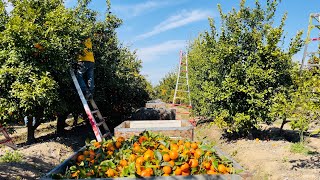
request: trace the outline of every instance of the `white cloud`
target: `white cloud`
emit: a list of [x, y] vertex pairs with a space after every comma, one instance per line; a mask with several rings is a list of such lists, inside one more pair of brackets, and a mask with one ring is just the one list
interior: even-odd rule
[[165, 6], [173, 4], [174, 2], [166, 0], [162, 1], [156, 0], [150, 0], [142, 3], [131, 5], [113, 5], [112, 8], [113, 9], [118, 13], [123, 14], [128, 17], [133, 17], [138, 16], [144, 13], [149, 12], [158, 8], [165, 7]]
[[179, 50], [184, 49], [185, 49], [186, 45], [187, 45], [187, 41], [183, 40], [171, 40], [160, 44], [155, 45], [148, 47], [141, 48], [137, 50], [137, 54], [140, 59], [145, 63], [146, 62], [150, 62], [155, 61], [162, 58], [160, 57], [163, 56], [169, 55], [175, 52], [177, 53], [177, 58]]
[[5, 4], [6, 2], [6, 7], [5, 8], [8, 13], [10, 13], [13, 9], [14, 8], [13, 5], [9, 2], [7, 1], [9, 0], [4, 0]]
[[198, 21], [206, 19], [210, 16], [210, 11], [196, 10], [189, 12], [185, 10], [178, 14], [170, 17], [154, 27], [152, 31], [142, 34], [136, 37], [135, 40], [140, 40], [145, 39], [163, 32], [180, 27]]

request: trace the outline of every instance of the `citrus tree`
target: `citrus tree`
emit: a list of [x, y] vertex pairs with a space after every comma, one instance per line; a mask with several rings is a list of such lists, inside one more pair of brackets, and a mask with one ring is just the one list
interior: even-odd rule
[[209, 19], [210, 30], [203, 33], [190, 44], [190, 51], [189, 55], [191, 90], [192, 100], [195, 114], [215, 119], [216, 124], [230, 133], [236, 133], [240, 135], [245, 135], [257, 128], [259, 122], [273, 123], [274, 119], [270, 114], [270, 110], [273, 103], [272, 97], [281, 89], [287, 90], [293, 83], [291, 72], [293, 65], [291, 61], [293, 55], [299, 51], [302, 45], [301, 36], [303, 32], [300, 32], [292, 39], [288, 48], [283, 48], [283, 38], [285, 20], [288, 15], [284, 14], [278, 26], [275, 25], [274, 19], [278, 2], [277, 0], [267, 0], [265, 9], [257, 0], [253, 9], [245, 5], [246, 1], [242, 0], [238, 10], [234, 9], [227, 14], [223, 14], [221, 6], [218, 6], [220, 12], [221, 22], [221, 29], [217, 32], [215, 23], [213, 19]]
[[299, 71], [299, 67], [295, 65], [295, 67], [292, 71], [292, 75], [293, 84], [286, 89], [282, 89], [277, 92], [272, 99], [274, 103], [272, 105], [271, 111], [270, 115], [276, 119], [282, 119], [282, 124], [280, 128], [280, 132], [282, 132], [282, 129], [285, 123], [290, 122], [292, 129], [298, 129], [300, 136], [300, 141], [302, 142], [304, 138], [304, 134], [309, 128], [311, 123], [319, 120], [319, 111], [318, 113], [319, 105], [320, 91], [319, 87], [320, 83], [318, 73], [313, 70], [311, 71], [307, 70]]
[[170, 72], [166, 74], [164, 78], [162, 78], [157, 86], [156, 85], [154, 89], [155, 91], [156, 97], [160, 99], [164, 102], [170, 103], [171, 102], [172, 102], [174, 94], [176, 81], [177, 81], [177, 73], [175, 72]]
[[115, 90], [107, 91], [99, 97], [99, 103], [106, 106], [107, 112], [111, 112], [115, 106], [124, 102], [117, 99], [107, 100], [113, 93], [118, 91], [118, 95], [129, 95], [126, 99], [127, 106], [137, 106], [148, 99], [148, 94], [145, 89], [147, 82], [139, 73], [141, 66], [136, 56], [118, 42], [115, 30], [123, 22], [110, 12], [110, 2], [108, 1], [108, 12], [104, 21], [97, 21], [97, 12], [88, 8], [90, 0], [79, 0], [77, 6], [73, 8], [66, 8], [62, 0], [24, 0], [18, 1], [12, 0], [13, 9], [10, 14], [6, 13], [3, 0], [0, 4], [0, 19], [1, 23], [0, 32], [0, 93], [0, 123], [14, 122], [21, 121], [24, 116], [36, 117], [37, 121], [33, 126], [32, 121], [28, 121], [28, 142], [34, 141], [34, 131], [44, 119], [49, 120], [58, 115], [58, 126], [62, 130], [67, 113], [80, 112], [82, 107], [69, 74], [71, 64], [76, 61], [84, 46], [83, 41], [88, 37], [92, 37], [94, 44], [94, 51], [96, 62], [96, 83], [97, 94], [109, 88], [115, 88], [111, 85], [118, 84]]

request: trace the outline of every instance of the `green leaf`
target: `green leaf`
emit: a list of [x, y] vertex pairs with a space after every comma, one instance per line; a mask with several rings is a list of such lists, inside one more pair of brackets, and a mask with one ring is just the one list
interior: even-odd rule
[[116, 165], [111, 161], [113, 160], [104, 160], [106, 161], [102, 161], [100, 164], [100, 166], [104, 166], [114, 169], [116, 168]]
[[159, 165], [162, 166], [168, 166], [172, 167], [172, 165], [168, 162], [163, 162]]
[[212, 162], [212, 164], [217, 171], [218, 169], [218, 161], [216, 160]]
[[160, 151], [156, 150], [155, 152], [155, 156], [157, 160], [161, 161], [162, 159], [162, 153], [161, 155]]
[[129, 164], [129, 170], [130, 174], [134, 174], [135, 172], [135, 163], [133, 162]]
[[72, 166], [69, 168], [72, 172], [73, 171], [77, 170], [76, 166]]

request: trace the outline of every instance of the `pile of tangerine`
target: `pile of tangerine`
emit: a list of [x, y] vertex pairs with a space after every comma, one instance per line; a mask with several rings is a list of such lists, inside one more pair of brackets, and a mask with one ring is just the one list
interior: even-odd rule
[[101, 142], [92, 141], [86, 145], [85, 150], [78, 154], [77, 158], [73, 161], [71, 161], [65, 174], [61, 174], [55, 175], [55, 178], [90, 178], [139, 177], [162, 176], [184, 176], [202, 174], [233, 174], [235, 171], [229, 160], [218, 156], [215, 152], [213, 145], [195, 142], [180, 140], [172, 140], [165, 136], [151, 133], [146, 131], [137, 136], [133, 136], [127, 140], [121, 137], [104, 140]]

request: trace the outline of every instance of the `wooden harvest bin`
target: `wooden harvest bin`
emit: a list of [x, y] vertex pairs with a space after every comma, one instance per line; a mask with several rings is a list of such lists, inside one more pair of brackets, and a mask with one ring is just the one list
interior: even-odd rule
[[121, 136], [125, 138], [126, 139], [133, 136], [134, 135], [139, 135], [141, 132], [146, 131], [150, 131], [154, 133], [160, 133], [173, 139], [186, 139], [193, 140], [194, 136], [194, 128], [190, 122], [186, 120], [148, 120], [136, 121], [132, 120], [134, 121], [125, 121], [119, 125], [115, 128], [114, 129], [114, 135], [116, 138]]
[[[150, 131], [153, 133], [157, 133], [157, 132], [175, 139], [188, 139], [193, 140], [194, 133], [193, 131], [193, 127], [188, 120], [155, 120], [153, 121], [126, 121], [122, 123], [114, 129], [115, 137], [120, 136], [128, 138], [134, 135], [138, 135], [145, 130]], [[204, 180], [208, 179], [215, 180], [232, 180], [245, 179], [250, 178], [250, 174], [243, 172], [239, 174], [232, 174], [210, 175], [205, 174], [201, 175], [177, 176], [167, 176], [169, 177], [157, 176], [144, 179], [157, 180], [173, 179], [177, 180], [190, 179]], [[72, 164], [71, 162], [76, 160], [80, 153], [82, 154], [86, 147], [82, 147], [79, 151], [75, 153], [69, 158], [49, 172], [45, 176], [40, 179], [45, 180], [53, 180], [53, 175], [59, 173], [64, 174], [66, 171]], [[216, 154], [220, 157], [224, 157], [228, 159], [236, 170], [244, 170], [241, 166], [230, 157], [224, 153], [218, 148], [214, 147]], [[137, 178], [131, 178], [116, 178], [114, 179], [124, 180], [139, 179]], [[110, 180], [113, 178], [93, 178], [96, 180]]]

